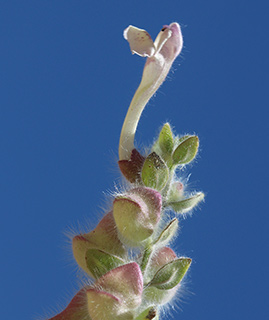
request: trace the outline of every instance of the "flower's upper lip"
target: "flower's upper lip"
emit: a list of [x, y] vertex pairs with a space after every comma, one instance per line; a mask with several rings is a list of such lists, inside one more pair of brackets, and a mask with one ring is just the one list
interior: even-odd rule
[[125, 29], [123, 34], [125, 39], [129, 42], [130, 48], [132, 53], [134, 54], [134, 53], [144, 57], [150, 57], [154, 54], [156, 50], [153, 42], [151, 37], [147, 31], [142, 29], [140, 29], [130, 25]]
[[168, 39], [166, 47], [174, 48], [173, 49], [172, 53], [171, 51], [171, 56], [172, 62], [178, 56], [182, 49], [183, 44], [183, 40], [182, 35], [179, 24], [175, 22], [173, 23], [171, 23], [168, 27], [169, 29], [172, 33], [172, 37], [169, 39]]
[[144, 57], [151, 57], [158, 53], [161, 49], [165, 43], [172, 35], [172, 31], [170, 27], [174, 25], [172, 23], [170, 26], [164, 25], [154, 42], [149, 34], [146, 30], [137, 28], [131, 25], [125, 29], [123, 34], [125, 39], [129, 42], [132, 53], [134, 53]]

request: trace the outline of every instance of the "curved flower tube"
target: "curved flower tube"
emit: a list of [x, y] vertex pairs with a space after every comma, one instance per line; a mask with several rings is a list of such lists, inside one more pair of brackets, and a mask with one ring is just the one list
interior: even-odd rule
[[124, 37], [129, 43], [132, 52], [144, 57], [148, 57], [144, 69], [141, 82], [132, 100], [128, 111], [124, 121], [121, 133], [119, 147], [119, 160], [129, 160], [131, 156], [131, 153], [134, 148], [134, 138], [139, 119], [145, 106], [149, 100], [164, 81], [174, 61], [181, 51], [183, 44], [183, 40], [179, 24], [177, 23], [171, 23], [169, 26], [165, 25], [156, 38], [154, 43], [149, 35], [145, 30], [130, 26], [124, 31]]

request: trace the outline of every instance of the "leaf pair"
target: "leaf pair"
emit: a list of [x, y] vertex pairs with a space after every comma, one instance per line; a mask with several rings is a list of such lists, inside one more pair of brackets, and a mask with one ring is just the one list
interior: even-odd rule
[[173, 166], [184, 165], [191, 162], [195, 157], [197, 153], [199, 145], [199, 140], [197, 136], [193, 135], [186, 135], [180, 138], [176, 137], [175, 139], [174, 137], [169, 123], [165, 123], [159, 135], [159, 137], [153, 148], [158, 154], [158, 150], [160, 156], [166, 161], [169, 167]]

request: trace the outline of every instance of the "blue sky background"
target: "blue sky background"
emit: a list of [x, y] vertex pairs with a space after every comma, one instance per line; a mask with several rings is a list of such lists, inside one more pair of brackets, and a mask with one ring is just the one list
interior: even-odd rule
[[137, 139], [139, 145], [149, 145], [163, 122], [170, 121], [178, 133], [196, 133], [200, 136], [201, 148], [197, 161], [184, 172], [184, 177], [191, 173], [188, 190], [202, 190], [207, 194], [205, 204], [190, 217], [181, 222], [182, 228], [175, 246], [178, 254], [191, 256], [194, 260], [177, 312], [173, 313], [174, 319], [188, 320], [265, 319], [268, 314], [268, 160], [268, 2], [241, 0], [214, 1], [170, 0], [119, 1], [17, 0], [2, 0], [0, 4], [0, 170], [1, 242], [0, 287], [1, 319], [29, 320], [65, 305], [77, 288], [78, 278], [65, 235], [65, 231], [87, 221], [93, 229], [103, 213], [102, 209], [108, 201], [106, 196], [120, 180], [116, 162], [120, 130], [131, 98], [139, 83], [144, 63], [144, 59], [130, 54], [128, 44], [122, 37], [123, 30], [130, 24], [146, 29], [155, 38], [163, 24], [178, 21], [181, 25], [185, 42], [183, 50], [167, 80], [146, 108], [138, 128]]

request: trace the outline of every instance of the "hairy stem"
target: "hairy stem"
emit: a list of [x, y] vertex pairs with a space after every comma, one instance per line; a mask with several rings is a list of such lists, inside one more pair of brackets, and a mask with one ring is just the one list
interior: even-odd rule
[[150, 246], [146, 248], [143, 255], [142, 261], [140, 267], [141, 270], [144, 275], [145, 270], [149, 261], [149, 259], [152, 253], [152, 246]]

